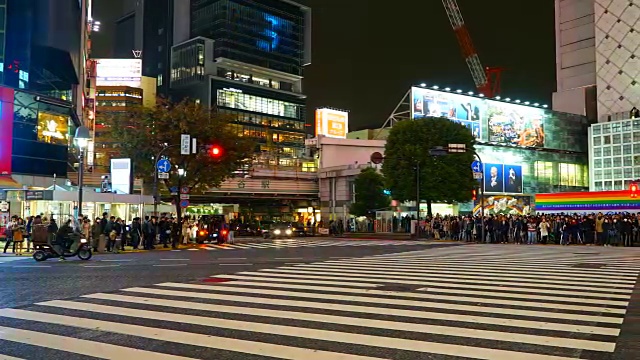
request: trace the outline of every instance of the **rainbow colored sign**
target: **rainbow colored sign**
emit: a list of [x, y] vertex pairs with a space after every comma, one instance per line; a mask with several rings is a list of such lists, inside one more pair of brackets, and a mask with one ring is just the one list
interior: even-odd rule
[[620, 191], [583, 192], [563, 193], [535, 194], [535, 211], [538, 213], [542, 212], [549, 213], [581, 213], [614, 212], [640, 212], [640, 199], [632, 199], [628, 190]]

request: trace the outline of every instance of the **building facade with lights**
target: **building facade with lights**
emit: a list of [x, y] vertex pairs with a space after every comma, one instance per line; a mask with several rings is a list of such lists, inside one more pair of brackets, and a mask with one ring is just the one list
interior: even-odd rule
[[[553, 103], [553, 109], [585, 115], [602, 122], [628, 119], [630, 110], [634, 107], [640, 107], [640, 85], [637, 80], [640, 73], [640, 6], [637, 2], [625, 0], [556, 0], [556, 56], [558, 84]], [[597, 117], [593, 114], [597, 108]]]
[[4, 164], [1, 173], [6, 184], [0, 184], [0, 189], [42, 187], [50, 186], [57, 178], [61, 183], [74, 171], [73, 166], [75, 162], [73, 139], [75, 128], [84, 122], [85, 110], [87, 79], [87, 57], [91, 0], [35, 0], [31, 1], [7, 0], [0, 3], [0, 82], [2, 88], [1, 110], [3, 115], [3, 137], [0, 155]]
[[600, 191], [623, 190], [629, 189], [630, 183], [640, 178], [640, 119], [628, 119], [625, 120], [594, 124], [589, 128], [590, 189], [592, 191]]
[[[472, 171], [483, 174], [485, 194], [485, 209], [489, 212], [525, 212], [534, 208], [534, 195], [538, 193], [585, 191], [589, 186], [588, 153], [587, 136], [589, 121], [583, 116], [549, 110], [546, 106], [507, 98], [488, 99], [462, 92], [422, 84], [409, 90], [383, 128], [369, 133], [363, 133], [359, 136], [371, 135], [380, 139], [388, 133], [386, 128], [398, 121], [434, 117], [445, 117], [468, 128], [476, 138], [476, 150], [484, 164]], [[460, 211], [471, 211], [471, 204], [460, 204]], [[475, 211], [479, 211], [479, 204], [475, 204]]]
[[192, 98], [221, 112], [235, 115], [238, 134], [253, 138], [260, 144], [256, 151], [255, 165], [295, 167], [300, 165], [300, 158], [304, 153], [304, 141], [306, 137], [306, 98], [302, 90], [303, 67], [310, 63], [310, 9], [289, 0], [272, 0], [257, 2], [237, 0], [214, 0], [194, 2], [189, 9], [174, 8], [174, 13], [190, 15], [177, 17], [174, 23], [174, 45], [172, 49], [170, 84], [173, 95], [178, 98]]

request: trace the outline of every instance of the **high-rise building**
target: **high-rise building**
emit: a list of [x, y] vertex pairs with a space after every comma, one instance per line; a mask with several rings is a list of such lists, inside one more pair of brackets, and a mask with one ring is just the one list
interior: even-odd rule
[[255, 138], [260, 144], [255, 161], [274, 166], [295, 166], [304, 152], [305, 128], [305, 107], [306, 97], [302, 92], [303, 67], [310, 63], [310, 34], [311, 12], [309, 8], [288, 0], [266, 0], [258, 1], [236, 0], [199, 0], [180, 4], [174, 7], [175, 18], [173, 32], [174, 45], [172, 49], [171, 76], [171, 89], [176, 97], [189, 97], [236, 117], [239, 135]]
[[86, 61], [90, 14], [90, 0], [6, 0], [0, 2], [0, 85], [2, 89], [2, 133], [0, 161], [3, 165], [2, 175], [12, 175], [23, 186], [41, 186], [55, 176], [64, 180], [75, 161], [69, 149], [73, 147], [74, 129], [83, 122], [85, 97]]
[[[556, 0], [556, 26], [557, 90], [553, 98], [553, 110], [582, 114], [603, 121], [627, 119], [630, 110], [634, 107], [640, 107], [640, 86], [636, 79], [640, 72], [638, 57], [640, 53], [640, 4], [624, 0]], [[597, 108], [597, 116], [592, 115]]]
[[[173, 42], [174, 0], [125, 0], [121, 12], [121, 16], [116, 22], [116, 28], [114, 48], [114, 58], [137, 58], [142, 59], [142, 76], [155, 78], [157, 82], [157, 94], [164, 97], [169, 98], [170, 53]], [[176, 5], [183, 3], [188, 5], [189, 1], [178, 1]]]

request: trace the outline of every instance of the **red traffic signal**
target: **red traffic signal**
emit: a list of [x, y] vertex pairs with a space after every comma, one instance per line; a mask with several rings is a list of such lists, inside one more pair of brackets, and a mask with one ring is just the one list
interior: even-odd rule
[[210, 156], [217, 158], [221, 156], [223, 152], [222, 148], [220, 146], [214, 145], [209, 148], [209, 152]]
[[640, 188], [638, 184], [638, 183], [633, 182], [635, 183], [631, 183], [629, 189], [631, 198], [637, 198], [639, 194]]
[[477, 191], [478, 190], [474, 189], [472, 191], [472, 200], [475, 201], [477, 200]]

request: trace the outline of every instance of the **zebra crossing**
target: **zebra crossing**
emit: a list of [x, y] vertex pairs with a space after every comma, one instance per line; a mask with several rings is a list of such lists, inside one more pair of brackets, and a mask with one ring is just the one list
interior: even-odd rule
[[377, 360], [384, 359], [489, 359], [540, 360], [605, 359], [614, 353], [629, 302], [640, 271], [640, 248], [532, 247], [479, 244], [453, 247], [444, 247], [356, 258], [348, 258], [212, 276], [205, 282], [161, 283], [151, 286], [126, 288], [110, 293], [93, 293], [76, 299], [47, 301], [20, 308], [0, 308], [0, 359], [32, 359], [64, 357], [69, 360], [93, 358], [150, 360], [229, 359]]
[[217, 245], [218, 244], [205, 244], [205, 246], [197, 249], [188, 249], [191, 250], [211, 250], [209, 251], [222, 250], [251, 249], [274, 249], [293, 248], [316, 247], [350, 247], [373, 246], [401, 246], [422, 245], [431, 244], [432, 242], [425, 241], [385, 240], [321, 240], [299, 239], [277, 239], [266, 242], [253, 242]]

